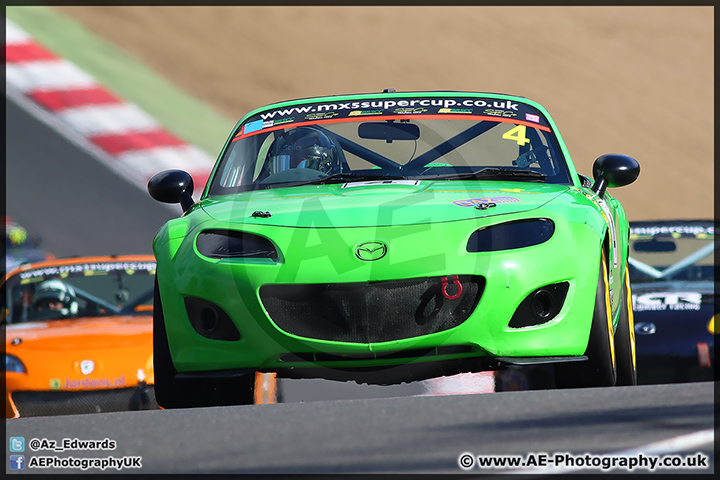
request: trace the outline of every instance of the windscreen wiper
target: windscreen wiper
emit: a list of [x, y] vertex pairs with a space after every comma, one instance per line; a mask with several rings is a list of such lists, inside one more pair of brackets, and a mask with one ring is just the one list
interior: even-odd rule
[[451, 180], [474, 179], [512, 179], [536, 181], [544, 181], [548, 175], [532, 170], [491, 167], [487, 167], [477, 171], [455, 173], [451, 174], [443, 174], [431, 176], [424, 176], [419, 178], [423, 180]]
[[344, 173], [337, 173], [324, 177], [297, 184], [293, 186], [333, 183], [343, 183], [347, 181], [363, 181], [386, 180], [406, 179], [406, 177], [394, 175], [369, 175], [365, 174], [363, 175], [348, 172]]

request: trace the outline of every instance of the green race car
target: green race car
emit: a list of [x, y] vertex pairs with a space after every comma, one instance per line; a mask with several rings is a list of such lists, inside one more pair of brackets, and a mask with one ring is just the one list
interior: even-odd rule
[[158, 201], [181, 204], [185, 214], [161, 227], [152, 244], [157, 261], [154, 319], [155, 392], [159, 404], [165, 408], [253, 403], [254, 372], [275, 372], [279, 378], [322, 378], [376, 384], [400, 383], [459, 373], [502, 369], [512, 365], [552, 364], [558, 387], [627, 385], [636, 383], [632, 310], [627, 268], [629, 227], [623, 207], [605, 189], [630, 184], [639, 176], [639, 163], [624, 154], [599, 156], [593, 167], [594, 181], [577, 173], [553, 121], [543, 106], [521, 97], [498, 94], [441, 91], [400, 93], [388, 88], [383, 93], [334, 96], [285, 101], [254, 110], [242, 118], [226, 142], [199, 201], [194, 202], [192, 177], [179, 169], [157, 173], [148, 184], [149, 193]]

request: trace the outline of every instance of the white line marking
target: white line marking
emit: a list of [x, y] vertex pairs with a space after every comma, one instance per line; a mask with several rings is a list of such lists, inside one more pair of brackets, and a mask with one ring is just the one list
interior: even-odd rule
[[696, 448], [706, 445], [714, 444], [714, 429], [708, 429], [674, 437], [656, 442], [640, 447], [612, 453], [609, 455], [633, 455], [641, 453], [646, 454], [668, 454]]

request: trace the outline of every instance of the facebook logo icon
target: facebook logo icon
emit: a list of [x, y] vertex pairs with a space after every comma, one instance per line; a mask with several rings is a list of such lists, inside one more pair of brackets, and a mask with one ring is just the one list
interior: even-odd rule
[[25, 461], [24, 455], [11, 455], [10, 458], [10, 469], [13, 470], [22, 470], [24, 469]]
[[10, 437], [10, 443], [9, 447], [11, 452], [23, 452], [25, 448], [25, 441], [24, 437]]

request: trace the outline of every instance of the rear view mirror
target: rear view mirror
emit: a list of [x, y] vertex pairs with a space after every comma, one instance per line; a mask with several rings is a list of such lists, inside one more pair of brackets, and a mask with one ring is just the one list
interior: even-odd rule
[[418, 125], [407, 123], [383, 122], [366, 122], [359, 125], [358, 132], [359, 137], [365, 139], [385, 140], [388, 144], [395, 140], [415, 140], [419, 139], [420, 134]]
[[155, 200], [165, 203], [180, 203], [185, 213], [194, 203], [192, 196], [194, 186], [192, 176], [183, 170], [167, 170], [156, 174], [148, 181], [148, 190], [150, 194]]
[[606, 188], [620, 187], [633, 183], [639, 175], [640, 171], [640, 167], [637, 161], [633, 158], [626, 155], [618, 154], [606, 154], [597, 158], [593, 165], [593, 174], [595, 182], [591, 189], [602, 198]]
[[648, 241], [636, 241], [633, 246], [634, 251], [638, 252], [649, 253], [660, 253], [673, 252], [677, 249], [675, 242], [671, 241], [661, 241], [653, 239]]

